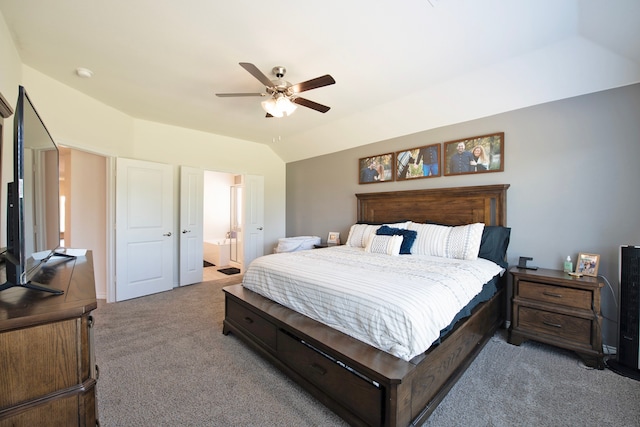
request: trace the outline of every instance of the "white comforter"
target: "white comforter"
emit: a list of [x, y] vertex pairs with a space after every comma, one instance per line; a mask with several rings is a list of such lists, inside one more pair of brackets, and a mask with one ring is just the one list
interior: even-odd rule
[[441, 330], [451, 323], [456, 314], [481, 290], [483, 285], [496, 275], [504, 273], [504, 269], [492, 262], [481, 258], [471, 261], [412, 255], [393, 256], [366, 252], [360, 248], [338, 246], [329, 248], [268, 255], [254, 260], [247, 269], [243, 281], [244, 287], [377, 348], [407, 361], [427, 350], [439, 336]]

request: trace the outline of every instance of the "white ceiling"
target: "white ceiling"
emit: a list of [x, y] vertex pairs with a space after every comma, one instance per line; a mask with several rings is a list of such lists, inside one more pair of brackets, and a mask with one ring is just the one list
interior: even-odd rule
[[[221, 1], [209, 0], [0, 0], [0, 8], [24, 64], [133, 117], [268, 144], [286, 162], [302, 159], [522, 107], [639, 82], [640, 78], [640, 0], [322, 0]], [[300, 106], [291, 117], [266, 119], [258, 97], [218, 98], [216, 92], [263, 92], [264, 86], [237, 64], [250, 61], [269, 76], [274, 65], [287, 67], [286, 80], [296, 83], [330, 73], [337, 84], [305, 92], [304, 97], [332, 107], [326, 115]], [[86, 67], [94, 72], [92, 79], [81, 79], [74, 74], [77, 67]]]

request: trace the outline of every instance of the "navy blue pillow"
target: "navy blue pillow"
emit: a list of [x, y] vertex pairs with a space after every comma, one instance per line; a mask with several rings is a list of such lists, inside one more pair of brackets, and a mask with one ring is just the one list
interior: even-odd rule
[[400, 249], [400, 254], [411, 254], [411, 248], [414, 243], [417, 236], [417, 231], [413, 230], [402, 229], [389, 227], [390, 226], [383, 225], [377, 230], [376, 235], [401, 235], [403, 239]]
[[504, 268], [508, 268], [508, 264], [505, 259], [507, 250], [510, 240], [510, 234], [511, 228], [499, 226], [485, 226], [483, 232], [480, 248], [478, 256], [481, 258], [487, 259], [496, 263]]

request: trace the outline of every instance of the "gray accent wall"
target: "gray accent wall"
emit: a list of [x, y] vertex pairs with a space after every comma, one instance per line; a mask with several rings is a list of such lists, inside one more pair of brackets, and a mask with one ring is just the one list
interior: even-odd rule
[[[534, 257], [528, 264], [560, 270], [568, 254], [575, 264], [578, 252], [601, 254], [599, 273], [611, 284], [602, 289], [604, 343], [612, 347], [617, 347], [617, 302], [619, 291], [618, 265], [620, 245], [640, 245], [640, 84], [636, 84], [508, 112], [475, 120], [376, 142], [348, 150], [286, 164], [286, 236], [319, 235], [324, 241], [330, 231], [339, 231], [343, 242], [356, 218], [356, 199], [354, 195], [358, 193], [495, 184], [510, 184], [507, 196], [507, 223], [512, 229], [508, 258], [510, 265], [516, 265], [520, 256]], [[359, 185], [358, 164], [360, 158], [496, 132], [505, 132], [504, 172], [440, 177]]]

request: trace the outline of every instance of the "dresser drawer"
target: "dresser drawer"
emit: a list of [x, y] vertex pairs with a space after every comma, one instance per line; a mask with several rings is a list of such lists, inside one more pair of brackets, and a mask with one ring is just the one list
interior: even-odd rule
[[1, 371], [0, 390], [0, 409], [58, 393], [62, 390], [79, 386], [78, 372], [82, 363], [78, 361], [78, 348], [82, 348], [79, 339], [80, 335], [77, 318], [15, 330], [0, 334], [0, 360], [7, 363], [9, 369]]
[[528, 330], [559, 338], [586, 346], [591, 346], [591, 320], [582, 318], [575, 317], [547, 311], [535, 309], [523, 306], [518, 307], [519, 321], [517, 327]]
[[0, 427], [33, 426], [79, 426], [79, 413], [78, 396], [74, 394], [65, 393], [55, 399], [40, 400], [28, 406], [28, 410], [20, 411], [14, 411], [14, 413], [5, 417], [0, 417]]
[[282, 331], [278, 331], [278, 354], [281, 360], [332, 397], [336, 401], [358, 415], [369, 425], [373, 426], [380, 425], [382, 421], [379, 417], [383, 398], [383, 391], [372, 383], [354, 374], [345, 376], [345, 368], [296, 339]]
[[276, 334], [277, 328], [273, 324], [249, 309], [230, 298], [226, 298], [226, 316], [227, 320], [232, 321], [234, 324], [252, 335], [274, 351], [276, 350]]
[[540, 283], [521, 280], [519, 282], [518, 296], [522, 298], [550, 303], [580, 309], [591, 310], [592, 298], [592, 292], [585, 290], [558, 286], [548, 285]]

